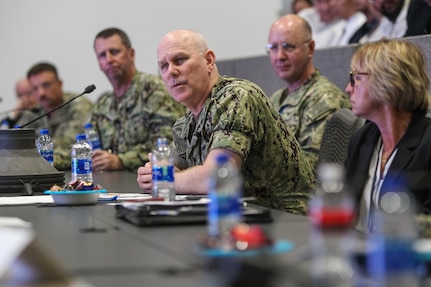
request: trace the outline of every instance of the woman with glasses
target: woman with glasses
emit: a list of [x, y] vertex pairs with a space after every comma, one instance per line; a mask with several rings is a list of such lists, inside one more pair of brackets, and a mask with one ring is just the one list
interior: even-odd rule
[[405, 190], [411, 193], [417, 201], [418, 212], [425, 213], [429, 211], [429, 196], [431, 188], [431, 120], [425, 116], [428, 110], [429, 100], [429, 80], [426, 68], [426, 61], [421, 50], [411, 42], [395, 40], [382, 40], [362, 45], [354, 54], [351, 61], [350, 83], [346, 86], [346, 91], [351, 97], [352, 110], [355, 115], [367, 119], [367, 123], [352, 136], [348, 150], [348, 156], [345, 162], [347, 181], [356, 194], [358, 202], [358, 214], [356, 228], [362, 231], [370, 231], [375, 227], [374, 214], [381, 208], [379, 201], [385, 193], [391, 191]]

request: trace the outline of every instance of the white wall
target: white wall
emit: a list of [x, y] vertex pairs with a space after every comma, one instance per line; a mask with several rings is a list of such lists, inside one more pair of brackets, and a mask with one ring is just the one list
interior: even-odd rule
[[99, 69], [92, 47], [94, 36], [102, 29], [113, 26], [119, 27], [128, 33], [136, 52], [136, 63], [139, 70], [157, 74], [156, 55], [156, 46], [163, 35], [172, 30], [182, 28], [189, 28], [197, 30], [204, 34], [218, 58], [222, 60], [260, 55], [265, 54], [264, 49], [270, 24], [278, 17], [282, 4], [279, 0], [159, 0], [153, 1], [139, 0], [4, 0], [0, 2], [0, 80], [0, 96], [3, 100], [0, 104], [0, 112], [13, 108], [15, 104], [14, 86], [17, 79], [24, 77], [29, 67], [39, 61], [50, 61], [56, 65], [63, 83], [64, 90], [79, 93], [89, 84], [96, 84], [96, 91], [87, 97], [94, 100], [104, 91], [110, 88], [108, 81]]

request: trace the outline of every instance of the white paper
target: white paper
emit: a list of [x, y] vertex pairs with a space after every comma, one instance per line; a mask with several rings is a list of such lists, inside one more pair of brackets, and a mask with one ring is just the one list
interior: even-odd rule
[[[0, 206], [5, 205], [28, 205], [42, 203], [54, 203], [51, 195], [41, 195], [25, 196], [21, 196], [5, 197], [0, 197]], [[102, 193], [98, 196], [100, 201], [105, 201], [113, 196], [117, 196], [117, 201], [145, 199], [151, 198], [151, 194], [134, 193]]]
[[5, 227], [21, 227], [28, 228], [32, 227], [32, 223], [30, 222], [28, 222], [16, 217], [0, 217], [0, 228]]
[[209, 203], [211, 201], [207, 198], [201, 198], [197, 200], [186, 200], [166, 201], [152, 201], [136, 202], [126, 201], [121, 204], [124, 206], [130, 208], [137, 208], [144, 205], [149, 205], [156, 206], [154, 205], [161, 206], [180, 206], [190, 205], [188, 206], [195, 205], [204, 205]]
[[[33, 240], [34, 236], [33, 232], [30, 228], [2, 227], [0, 224], [0, 236], [1, 240], [0, 249], [0, 278], [4, 277], [4, 274], [10, 267], [12, 263], [16, 260], [31, 241]], [[0, 218], [7, 222], [10, 224], [12, 220], [6, 218]]]
[[41, 203], [52, 203], [54, 202], [51, 195], [40, 195], [26, 196], [22, 196], [4, 197], [0, 197], [0, 205], [27, 205]]

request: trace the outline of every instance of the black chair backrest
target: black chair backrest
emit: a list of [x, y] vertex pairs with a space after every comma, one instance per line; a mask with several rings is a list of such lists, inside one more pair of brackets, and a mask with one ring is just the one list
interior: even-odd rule
[[321, 164], [328, 163], [333, 163], [343, 165], [347, 155], [348, 144], [351, 136], [358, 128], [362, 127], [365, 122], [365, 120], [354, 115], [350, 109], [340, 109], [332, 115], [330, 119], [327, 122], [321, 143], [317, 168], [318, 169]]

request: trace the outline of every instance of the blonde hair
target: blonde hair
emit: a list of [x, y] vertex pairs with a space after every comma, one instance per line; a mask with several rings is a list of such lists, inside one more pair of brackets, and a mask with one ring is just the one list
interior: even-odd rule
[[428, 92], [430, 83], [426, 66], [426, 61], [421, 49], [414, 44], [410, 42], [399, 40], [392, 40], [384, 39], [374, 42], [368, 43], [360, 47], [354, 54], [351, 61], [351, 70], [354, 72], [364, 72], [368, 73], [370, 84], [370, 97], [377, 101], [384, 102], [399, 110], [413, 111], [418, 110], [427, 113], [429, 102], [429, 96]]

